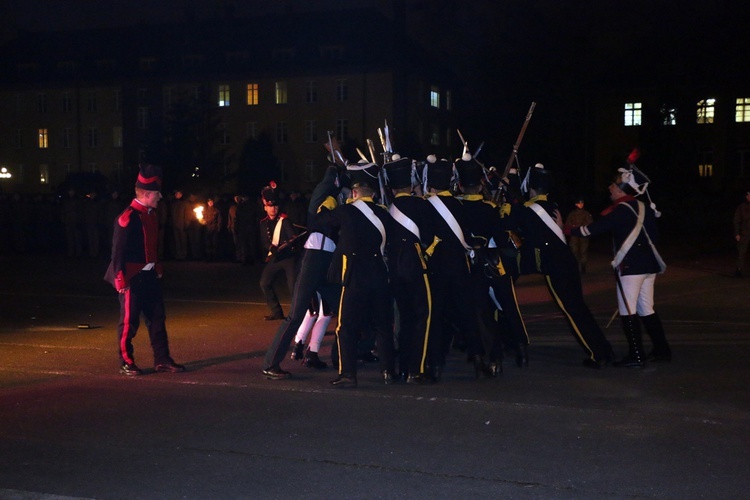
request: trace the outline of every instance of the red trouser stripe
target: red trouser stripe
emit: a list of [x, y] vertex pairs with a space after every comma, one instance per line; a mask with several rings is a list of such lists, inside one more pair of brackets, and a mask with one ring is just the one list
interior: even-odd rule
[[120, 340], [120, 345], [121, 355], [124, 361], [129, 364], [133, 364], [135, 362], [130, 357], [127, 350], [127, 346], [129, 335], [129, 331], [131, 326], [130, 319], [131, 309], [130, 305], [131, 297], [131, 291], [129, 287], [125, 292], [124, 305], [123, 329]]

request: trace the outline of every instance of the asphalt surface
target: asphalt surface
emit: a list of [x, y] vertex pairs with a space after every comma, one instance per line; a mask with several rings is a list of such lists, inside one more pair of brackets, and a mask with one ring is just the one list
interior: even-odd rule
[[[115, 292], [101, 280], [107, 262], [58, 256], [0, 256], [0, 498], [26, 499], [51, 498], [527, 498], [746, 498], [750, 468], [750, 401], [748, 397], [750, 330], [748, 307], [750, 278], [733, 278], [732, 252], [692, 256], [685, 250], [666, 257], [670, 268], [657, 281], [657, 305], [674, 352], [674, 362], [637, 369], [609, 368], [599, 371], [581, 367], [583, 355], [538, 277], [522, 277], [517, 290], [532, 340], [529, 368], [519, 370], [508, 357], [501, 377], [476, 381], [463, 353], [452, 352], [443, 382], [428, 386], [382, 385], [375, 364], [361, 366], [358, 389], [336, 389], [327, 383], [335, 377], [333, 370], [315, 371], [288, 360], [282, 365], [294, 373], [291, 379], [272, 382], [261, 377], [262, 358], [278, 323], [261, 320], [267, 312], [258, 288], [258, 269], [233, 263], [167, 262], [164, 283], [172, 355], [189, 370], [182, 374], [152, 373], [130, 379], [119, 375], [115, 341], [118, 304]], [[603, 328], [614, 312], [614, 285], [606, 254], [594, 254], [584, 281], [587, 301]], [[135, 338], [136, 361], [144, 369], [153, 363], [145, 330]], [[605, 331], [619, 355], [627, 350], [617, 321]], [[332, 337], [327, 335], [321, 354], [327, 362]]]

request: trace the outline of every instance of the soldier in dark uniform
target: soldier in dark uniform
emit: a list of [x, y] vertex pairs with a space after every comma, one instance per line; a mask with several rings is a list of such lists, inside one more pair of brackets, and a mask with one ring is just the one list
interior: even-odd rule
[[119, 292], [120, 308], [120, 319], [118, 325], [118, 343], [120, 363], [120, 373], [129, 376], [142, 375], [142, 371], [135, 363], [132, 341], [138, 329], [140, 313], [144, 315], [153, 351], [155, 372], [185, 372], [184, 366], [176, 364], [170, 355], [165, 319], [165, 310], [161, 286], [159, 280], [163, 273], [161, 264], [158, 260], [158, 222], [156, 209], [161, 197], [161, 168], [153, 165], [141, 165], [135, 186], [136, 197], [114, 222], [114, 231], [111, 261], [104, 278]]
[[329, 229], [339, 229], [339, 238], [329, 272], [329, 280], [341, 284], [342, 288], [336, 333], [339, 364], [338, 368], [339, 376], [330, 383], [338, 387], [357, 387], [357, 348], [360, 339], [365, 332], [373, 332], [376, 340], [382, 377], [386, 384], [393, 382], [395, 369], [393, 334], [393, 314], [392, 299], [389, 292], [388, 273], [384, 257], [386, 244], [393, 232], [394, 221], [385, 209], [374, 202], [373, 198], [378, 182], [379, 167], [375, 164], [363, 161], [355, 165], [348, 164], [347, 168], [352, 180], [352, 201], [331, 210], [323, 209], [318, 216], [317, 223]]
[[415, 161], [395, 155], [383, 167], [386, 183], [394, 193], [389, 211], [394, 220], [394, 236], [388, 240], [388, 259], [391, 290], [398, 310], [398, 323], [399, 367], [402, 378], [406, 378], [407, 383], [422, 383], [429, 380], [426, 370], [429, 329], [432, 313], [432, 299], [423, 242], [432, 242], [434, 237], [435, 213], [423, 197], [412, 195], [412, 190], [417, 184]]
[[647, 357], [644, 353], [639, 318], [652, 340], [653, 350], [648, 357], [651, 361], [671, 361], [671, 350], [666, 338], [660, 318], [654, 309], [654, 286], [656, 275], [667, 269], [654, 244], [658, 241], [657, 214], [653, 203], [647, 205], [635, 197], [646, 192], [649, 181], [631, 162], [628, 168], [619, 168], [617, 177], [609, 187], [610, 197], [613, 204], [602, 212], [600, 219], [586, 226], [566, 228], [571, 235], [583, 237], [605, 233], [612, 233], [615, 255], [613, 262], [617, 284], [617, 296], [619, 313], [629, 348], [628, 355], [613, 364], [628, 367], [641, 367], [645, 365]]
[[[310, 224], [298, 276], [296, 278], [289, 316], [280, 325], [273, 340], [266, 353], [263, 372], [266, 378], [274, 380], [288, 378], [291, 374], [280, 366], [298, 329], [315, 294], [319, 293], [325, 302], [334, 308], [338, 307], [341, 289], [340, 284], [327, 281], [327, 274], [336, 246], [335, 242], [337, 237], [336, 231], [320, 227], [316, 223], [319, 206], [326, 205], [326, 210], [335, 208], [342, 182], [347, 176], [332, 165], [327, 170], [323, 178], [313, 191], [307, 217]], [[309, 352], [301, 354], [312, 364], [320, 366], [316, 351], [314, 355]]]
[[585, 303], [578, 263], [566, 243], [562, 228], [562, 219], [556, 204], [547, 198], [552, 183], [550, 171], [541, 164], [537, 164], [529, 170], [526, 182], [530, 199], [523, 206], [512, 213], [513, 225], [518, 228], [524, 239], [521, 249], [521, 274], [543, 274], [552, 297], [565, 316], [575, 337], [586, 353], [586, 357], [583, 362], [584, 366], [601, 369], [614, 360], [614, 354], [611, 346]]
[[482, 359], [483, 351], [477, 320], [471, 301], [471, 296], [465, 292], [470, 288], [470, 264], [466, 239], [471, 234], [466, 230], [469, 226], [467, 219], [468, 215], [459, 199], [455, 198], [449, 190], [453, 176], [453, 164], [443, 159], [439, 160], [433, 155], [429, 155], [423, 174], [423, 182], [429, 194], [427, 200], [436, 213], [435, 235], [433, 241], [426, 250], [433, 303], [430, 334], [429, 359], [433, 378], [438, 381], [441, 377], [448, 349], [451, 343], [451, 322], [458, 328], [467, 344], [468, 355], [474, 365], [476, 377], [491, 375]]
[[290, 244], [296, 236], [296, 231], [286, 215], [280, 212], [278, 193], [274, 184], [263, 189], [261, 195], [266, 217], [260, 221], [259, 226], [261, 245], [265, 253], [265, 264], [260, 277], [260, 286], [270, 310], [270, 315], [263, 316], [265, 320], [280, 320], [285, 318], [274, 285], [274, 281], [277, 275], [283, 272], [285, 276], [289, 293], [293, 292], [296, 275], [295, 262], [295, 255]]
[[[510, 246], [508, 230], [495, 203], [483, 197], [483, 181], [487, 179], [483, 166], [468, 154], [455, 161], [459, 186], [463, 194], [460, 198], [467, 213], [468, 230], [472, 236], [481, 238], [484, 247], [478, 250], [486, 258], [479, 258], [474, 261], [471, 275], [472, 279], [473, 303], [477, 312], [477, 318], [489, 355], [489, 370], [495, 376], [502, 372], [503, 340], [502, 332], [516, 351], [516, 361], [519, 366], [528, 366], [527, 349], [528, 337], [515, 293], [514, 282], [518, 275], [516, 263], [505, 255], [505, 247]], [[502, 316], [495, 319], [496, 308]]]

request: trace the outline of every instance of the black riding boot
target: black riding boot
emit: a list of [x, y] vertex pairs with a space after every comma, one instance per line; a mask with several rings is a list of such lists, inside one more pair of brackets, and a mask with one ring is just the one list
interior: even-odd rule
[[645, 366], [645, 358], [643, 350], [641, 330], [637, 315], [628, 315], [626, 316], [620, 316], [622, 323], [624, 333], [628, 343], [629, 351], [628, 355], [619, 361], [612, 363], [616, 366], [625, 367], [641, 367]]
[[672, 355], [670, 347], [667, 341], [661, 320], [657, 313], [641, 317], [644, 327], [652, 342], [653, 349], [646, 358], [650, 361], [656, 361], [667, 362], [671, 361]]

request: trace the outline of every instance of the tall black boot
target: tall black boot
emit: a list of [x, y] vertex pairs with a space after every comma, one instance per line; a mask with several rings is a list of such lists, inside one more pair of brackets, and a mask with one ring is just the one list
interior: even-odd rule
[[661, 320], [657, 313], [652, 314], [640, 318], [643, 323], [644, 327], [652, 342], [653, 350], [648, 354], [647, 359], [651, 361], [669, 362], [672, 358], [671, 349], [667, 341]]
[[623, 330], [629, 346], [629, 354], [619, 361], [612, 363], [616, 366], [625, 367], [641, 367], [645, 366], [645, 358], [642, 343], [642, 336], [640, 326], [637, 315], [628, 315], [626, 316], [620, 316], [622, 322]]

